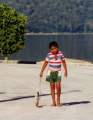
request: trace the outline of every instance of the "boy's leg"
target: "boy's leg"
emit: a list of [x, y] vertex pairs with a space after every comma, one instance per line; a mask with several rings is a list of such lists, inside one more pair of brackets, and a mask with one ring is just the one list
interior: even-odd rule
[[51, 90], [51, 94], [52, 98], [53, 106], [56, 106], [55, 95], [55, 83], [51, 82], [50, 85]]
[[57, 105], [60, 105], [60, 101], [61, 89], [61, 81], [58, 81], [56, 84], [57, 97]]

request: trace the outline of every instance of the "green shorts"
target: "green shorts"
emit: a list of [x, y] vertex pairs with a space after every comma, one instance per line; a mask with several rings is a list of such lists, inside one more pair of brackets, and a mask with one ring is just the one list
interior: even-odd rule
[[48, 72], [48, 75], [46, 77], [46, 81], [51, 82], [55, 82], [53, 83], [60, 81], [61, 81], [61, 71], [52, 71]]

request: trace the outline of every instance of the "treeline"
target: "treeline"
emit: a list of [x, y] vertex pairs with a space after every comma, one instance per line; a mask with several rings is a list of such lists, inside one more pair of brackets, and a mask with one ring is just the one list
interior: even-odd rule
[[6, 3], [11, 6], [15, 8], [19, 11], [29, 16], [29, 19], [27, 27], [27, 31], [30, 32], [93, 32], [93, 1], [91, 0], [0, 0], [1, 3]]

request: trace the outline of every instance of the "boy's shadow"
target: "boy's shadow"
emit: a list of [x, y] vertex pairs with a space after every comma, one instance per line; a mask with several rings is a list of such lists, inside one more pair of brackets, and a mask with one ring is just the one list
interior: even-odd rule
[[[3, 102], [15, 101], [25, 99], [30, 99], [36, 97], [33, 95], [31, 96], [20, 96], [16, 97], [3, 100], [0, 100], [0, 103]], [[69, 106], [74, 105], [87, 104], [92, 103], [89, 101], [79, 101], [77, 102], [72, 102], [62, 103], [61, 106]], [[63, 94], [75, 92], [82, 92], [79, 90], [70, 90], [72, 91], [63, 92]], [[50, 94], [43, 94], [39, 96], [43, 97], [46, 96], [50, 96]], [[5, 92], [0, 92], [0, 94], [5, 94]]]
[[5, 94], [5, 92], [0, 92], [0, 94]]
[[68, 106], [77, 105], [84, 104], [88, 104], [92, 102], [89, 101], [80, 101], [76, 102], [72, 102], [62, 103], [61, 106]]

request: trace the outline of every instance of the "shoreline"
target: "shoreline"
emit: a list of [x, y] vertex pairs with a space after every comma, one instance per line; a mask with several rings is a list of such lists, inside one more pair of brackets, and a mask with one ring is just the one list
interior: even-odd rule
[[[24, 60], [20, 62], [20, 60], [0, 60], [0, 63], [11, 64], [31, 64], [42, 63], [44, 61], [38, 61], [40, 62], [36, 61], [24, 61]], [[77, 59], [66, 58], [67, 63], [80, 64], [88, 64], [92, 65], [93, 63], [89, 61]]]
[[30, 33], [26, 33], [24, 34], [29, 36], [30, 35], [38, 36], [39, 35], [46, 35], [44, 36], [49, 35], [93, 35], [93, 32], [88, 33], [86, 32], [80, 33], [76, 33], [64, 32], [58, 32], [46, 33], [41, 32], [37, 33], [31, 32]]

